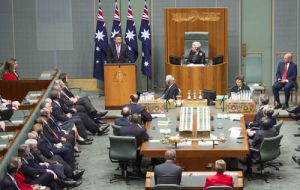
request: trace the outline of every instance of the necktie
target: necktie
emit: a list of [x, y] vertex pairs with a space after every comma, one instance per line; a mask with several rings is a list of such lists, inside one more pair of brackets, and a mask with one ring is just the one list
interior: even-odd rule
[[286, 80], [288, 68], [287, 69], [287, 64], [285, 64], [284, 70], [282, 78], [282, 80]]
[[46, 123], [45, 124], [46, 126], [54, 136], [55, 138], [59, 139], [58, 135], [54, 132], [52, 128]]
[[117, 55], [119, 59], [120, 53], [120, 45], [117, 45], [117, 49], [116, 47], [117, 51]]

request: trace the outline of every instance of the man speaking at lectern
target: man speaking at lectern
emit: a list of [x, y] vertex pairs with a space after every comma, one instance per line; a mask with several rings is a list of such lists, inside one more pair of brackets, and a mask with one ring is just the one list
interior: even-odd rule
[[108, 63], [129, 63], [129, 50], [127, 45], [121, 42], [123, 41], [122, 36], [121, 34], [116, 34], [114, 38], [114, 43], [110, 44], [108, 52]]

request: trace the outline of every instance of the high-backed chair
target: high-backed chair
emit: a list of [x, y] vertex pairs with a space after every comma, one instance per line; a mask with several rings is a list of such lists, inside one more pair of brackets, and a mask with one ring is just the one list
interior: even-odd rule
[[120, 131], [119, 133], [121, 127], [123, 126], [116, 125], [112, 125], [113, 131], [113, 135], [115, 136], [119, 136], [120, 135]]
[[228, 186], [210, 186], [206, 188], [208, 189], [206, 190], [232, 190], [232, 187]]
[[258, 54], [256, 55], [254, 54], [252, 55], [253, 54], [249, 55], [243, 59], [245, 67], [245, 81], [247, 81], [247, 85], [250, 87], [251, 91], [255, 92], [258, 91], [262, 93], [265, 93], [266, 87], [265, 89], [265, 84], [263, 83], [262, 76], [262, 54]]
[[174, 184], [158, 184], [154, 186], [154, 190], [179, 190], [182, 188], [178, 185]]
[[276, 171], [280, 169], [276, 166], [279, 165], [283, 165], [275, 162], [271, 162], [273, 161], [280, 156], [280, 143], [282, 139], [283, 135], [279, 135], [274, 137], [268, 138], [264, 138], [259, 149], [251, 148], [250, 147], [250, 151], [254, 154], [259, 154], [259, 159], [255, 162], [259, 165], [260, 173], [256, 173], [256, 176], [262, 176], [266, 183], [268, 183], [268, 178], [276, 179], [280, 179], [282, 178], [278, 175], [268, 175], [264, 173], [264, 169], [268, 167], [272, 167], [276, 169]]
[[193, 42], [196, 41], [200, 42], [201, 44], [201, 50], [205, 52], [206, 60], [208, 59], [209, 55], [209, 39], [208, 32], [185, 32], [184, 45], [184, 56], [186, 59], [189, 55], [192, 45]]
[[280, 134], [280, 131], [283, 124], [283, 120], [281, 120], [277, 122], [278, 123], [273, 126], [273, 128], [278, 132], [276, 133]]
[[127, 169], [129, 164], [135, 162], [137, 157], [137, 150], [136, 141], [135, 137], [115, 136], [110, 136], [109, 139], [110, 143], [109, 152], [109, 157], [112, 163], [119, 163], [119, 164], [121, 168], [121, 175], [114, 174], [114, 178], [110, 179], [110, 183], [111, 183], [120, 179], [124, 179], [126, 182], [126, 184], [129, 184], [129, 178], [135, 179], [137, 179], [133, 177], [128, 175], [128, 171]]

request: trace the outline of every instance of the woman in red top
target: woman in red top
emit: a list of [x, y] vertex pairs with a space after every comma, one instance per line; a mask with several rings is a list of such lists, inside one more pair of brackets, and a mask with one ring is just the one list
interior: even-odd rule
[[233, 188], [234, 186], [233, 180], [232, 176], [224, 174], [224, 172], [226, 169], [226, 164], [224, 160], [217, 160], [215, 163], [215, 167], [217, 171], [217, 174], [212, 176], [208, 176], [206, 179], [205, 185], [203, 189], [205, 190], [210, 186], [229, 186]]
[[21, 171], [19, 170], [22, 164], [21, 159], [18, 157], [12, 157], [11, 160], [12, 163], [16, 165], [18, 165], [18, 169], [17, 173], [13, 176], [17, 184], [20, 189], [21, 190], [40, 190], [44, 189], [45, 190], [49, 190], [49, 188], [46, 188], [46, 187], [35, 184], [33, 185], [25, 183], [24, 182], [25, 178]]
[[2, 79], [5, 80], [18, 80], [18, 76], [16, 72], [17, 65], [18, 67], [17, 60], [15, 59], [11, 59], [7, 61], [6, 60], [4, 67], [4, 69], [2, 75]]

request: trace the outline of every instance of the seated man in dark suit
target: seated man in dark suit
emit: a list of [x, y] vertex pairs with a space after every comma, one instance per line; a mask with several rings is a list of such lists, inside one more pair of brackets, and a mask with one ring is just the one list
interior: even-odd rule
[[18, 108], [20, 104], [18, 101], [14, 101], [8, 100], [5, 99], [0, 96], [0, 120], [9, 120], [12, 116], [15, 110], [16, 110], [20, 109]]
[[148, 121], [151, 121], [152, 119], [152, 117], [150, 113], [146, 111], [145, 107], [139, 104], [138, 103], [138, 95], [136, 94], [132, 94], [130, 97], [130, 104], [125, 105], [127, 108], [128, 106], [131, 111], [131, 115], [132, 114], [136, 113], [140, 115], [142, 120], [144, 123]]
[[129, 107], [126, 106], [122, 108], [121, 113], [122, 117], [119, 117], [115, 119], [115, 125], [123, 126], [127, 126], [131, 124], [130, 123], [131, 111]]
[[[135, 137], [136, 139], [137, 148], [138, 147], [140, 147], [143, 142], [148, 140], [149, 138], [149, 136], [147, 132], [146, 133], [146, 129], [141, 127], [138, 122], [139, 122], [139, 118], [138, 114], [133, 114], [131, 117], [131, 124], [129, 125], [124, 126], [120, 128], [119, 133], [120, 136], [128, 136]], [[138, 151], [137, 154], [136, 164], [137, 172], [138, 175], [141, 175], [141, 171], [140, 169], [142, 158], [143, 157], [139, 154], [139, 150], [136, 151]]]
[[236, 85], [231, 88], [231, 92], [237, 93], [241, 91], [250, 91], [250, 88], [245, 84], [244, 80], [244, 76], [239, 76], [241, 75], [237, 76], [236, 75], [235, 81]]
[[18, 166], [17, 166], [12, 163], [8, 163], [7, 167], [6, 168], [7, 171], [4, 177], [0, 183], [0, 189], [7, 190], [20, 190], [22, 189], [18, 186], [16, 181], [13, 176], [17, 173], [18, 169]]
[[292, 89], [292, 88], [297, 87], [296, 79], [297, 77], [297, 66], [296, 64], [292, 62], [292, 54], [290, 53], [286, 53], [283, 58], [283, 62], [279, 63], [277, 69], [276, 76], [276, 80], [272, 87], [273, 90], [274, 100], [276, 103], [275, 109], [281, 108], [282, 104], [280, 103], [279, 94], [279, 90], [284, 89], [285, 97], [285, 104], [283, 108], [288, 108], [289, 106], [288, 101], [289, 103], [290, 93]]
[[[258, 149], [263, 141], [264, 138], [274, 137], [278, 134], [276, 130], [272, 127], [270, 118], [266, 117], [263, 117], [261, 120], [260, 125], [260, 129], [256, 131], [253, 137], [253, 139], [248, 139], [249, 145], [251, 147]], [[246, 164], [247, 166], [247, 170], [246, 172], [250, 175], [252, 175], [252, 160], [257, 158], [257, 154], [256, 156], [253, 152], [249, 152], [251, 153], [247, 156]]]
[[181, 181], [182, 173], [182, 168], [174, 163], [176, 158], [176, 151], [172, 149], [170, 149], [165, 152], [165, 162], [159, 165], [155, 166], [154, 170], [154, 174], [155, 184], [175, 184], [180, 185]]
[[29, 147], [26, 145], [21, 145], [19, 149], [18, 150], [18, 156], [21, 157], [22, 163], [20, 170], [24, 176], [27, 183], [34, 184], [39, 184], [50, 187], [51, 189], [55, 189], [57, 190], [62, 189], [62, 187], [59, 181], [59, 179], [55, 173], [55, 172], [40, 165], [36, 165], [32, 160], [28, 159]]
[[259, 108], [257, 112], [254, 117], [253, 121], [251, 122], [246, 122], [246, 124], [247, 128], [258, 127], [260, 122], [261, 118], [263, 118], [264, 115], [263, 112], [264, 107], [269, 104], [269, 96], [266, 94], [261, 94], [259, 100], [260, 107]]
[[175, 80], [173, 76], [171, 75], [167, 75], [166, 78], [166, 87], [164, 91], [162, 96], [160, 97], [163, 99], [169, 100], [170, 99], [175, 99], [176, 101], [176, 96], [179, 95], [179, 90], [176, 84], [175, 85]]
[[201, 50], [201, 43], [197, 41], [196, 41], [192, 43], [192, 47], [188, 57], [188, 63], [199, 64], [205, 64], [205, 52]]
[[234, 186], [233, 180], [232, 176], [224, 174], [224, 173], [226, 169], [226, 162], [223, 160], [217, 160], [215, 163], [215, 168], [217, 172], [216, 175], [206, 177], [206, 181], [203, 189], [205, 190], [210, 186], [229, 186], [233, 188]]
[[109, 45], [108, 56], [108, 63], [128, 63], [130, 62], [129, 55], [129, 50], [127, 45], [123, 43], [122, 44], [123, 39], [121, 34], [116, 34], [114, 38], [114, 43], [113, 43]]
[[137, 147], [138, 146], [140, 146], [143, 142], [148, 140], [149, 138], [149, 136], [147, 132], [146, 133], [146, 129], [141, 127], [138, 123], [139, 118], [138, 114], [133, 114], [131, 118], [131, 124], [126, 126], [124, 126], [121, 128], [120, 129], [120, 136], [132, 136], [136, 138]]
[[[65, 100], [65, 101], [69, 107], [73, 107], [79, 112], [84, 112], [86, 113], [92, 118], [96, 121], [100, 121], [101, 117], [105, 116], [108, 112], [109, 111], [102, 112], [98, 112], [94, 106], [93, 105], [90, 99], [86, 96], [83, 97], [75, 96], [74, 95], [68, 88], [65, 83], [61, 80], [56, 80], [55, 83], [55, 87], [56, 85], [59, 89], [61, 94], [61, 98]], [[104, 124], [103, 120], [102, 122], [101, 120], [100, 124]]]

